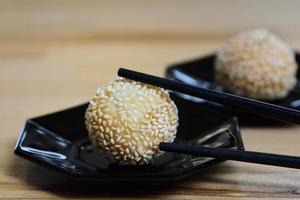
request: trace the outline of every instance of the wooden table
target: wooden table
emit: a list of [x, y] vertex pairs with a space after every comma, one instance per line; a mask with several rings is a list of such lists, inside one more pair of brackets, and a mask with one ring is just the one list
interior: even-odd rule
[[[92, 185], [75, 182], [60, 173], [44, 168], [15, 156], [13, 150], [20, 129], [25, 119], [75, 105], [85, 101], [95, 93], [97, 87], [116, 77], [116, 70], [121, 66], [162, 76], [166, 66], [172, 63], [207, 54], [216, 50], [228, 36], [237, 31], [257, 26], [270, 28], [280, 35], [296, 49], [300, 47], [299, 9], [300, 3], [295, 1], [222, 1], [211, 2], [207, 1], [164, 1], [160, 2], [122, 1], [117, 2], [103, 1], [0, 1], [0, 8], [0, 118], [0, 199], [34, 199], [93, 198], [106, 199], [119, 198], [134, 199], [138, 198], [153, 199], [205, 199], [300, 198], [300, 171], [298, 170], [241, 163], [228, 161], [212, 168], [204, 173], [173, 184], [154, 183], [149, 185], [123, 184], [104, 184]], [[242, 125], [242, 132], [246, 148], [252, 150], [298, 155], [300, 152], [300, 128], [296, 126], [279, 126], [247, 127]]]

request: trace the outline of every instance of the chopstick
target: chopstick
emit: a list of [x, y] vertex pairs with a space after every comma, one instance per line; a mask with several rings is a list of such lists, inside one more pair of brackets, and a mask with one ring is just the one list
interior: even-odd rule
[[149, 84], [186, 94], [196, 97], [202, 98], [210, 101], [226, 105], [241, 110], [271, 118], [279, 120], [296, 124], [300, 124], [300, 111], [260, 101], [227, 93], [204, 88], [194, 86], [182, 83], [172, 80], [158, 77], [151, 75], [122, 68], [118, 69], [118, 75], [122, 77]]
[[162, 151], [173, 152], [187, 154], [198, 155], [207, 157], [211, 157], [224, 160], [231, 160], [251, 163], [255, 163], [267, 165], [278, 166], [283, 167], [300, 169], [300, 157], [290, 156], [275, 154], [258, 152], [238, 150], [218, 148], [207, 147], [203, 147], [184, 144], [168, 143], [163, 142], [159, 144], [159, 149]]
[[[236, 108], [252, 113], [280, 120], [297, 124], [300, 124], [300, 113], [299, 111], [276, 105], [260, 101], [234, 95], [226, 93], [198, 87], [182, 83], [172, 80], [158, 77], [151, 75], [121, 68], [117, 71], [119, 76], [141, 82], [190, 95]], [[194, 146], [185, 144], [167, 143], [162, 142], [158, 145], [160, 150], [164, 151], [188, 154], [205, 156], [225, 160], [231, 160], [277, 166], [300, 169], [300, 157], [290, 156], [275, 154], [259, 152], [228, 149]]]

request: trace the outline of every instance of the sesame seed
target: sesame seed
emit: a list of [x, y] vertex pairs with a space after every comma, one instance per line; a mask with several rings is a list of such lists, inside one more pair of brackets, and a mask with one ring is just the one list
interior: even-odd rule
[[111, 131], [110, 130], [109, 134], [112, 139], [113, 137], [113, 132]]
[[107, 135], [103, 135], [105, 136], [105, 140], [109, 141], [110, 138], [109, 135], [105, 134]]
[[116, 140], [118, 143], [120, 141], [121, 137], [122, 136], [118, 136]]
[[99, 127], [100, 127], [101, 132], [104, 132], [104, 127], [100, 125]]
[[102, 132], [99, 133], [99, 134], [102, 140], [103, 138], [104, 140], [104, 136]]
[[114, 139], [110, 139], [111, 144], [115, 144], [115, 143]]
[[103, 140], [104, 147], [105, 146], [107, 146], [107, 144], [106, 140]]

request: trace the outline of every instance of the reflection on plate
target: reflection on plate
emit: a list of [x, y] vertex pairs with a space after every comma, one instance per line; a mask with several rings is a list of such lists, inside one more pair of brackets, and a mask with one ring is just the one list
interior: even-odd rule
[[[185, 83], [214, 90], [223, 91], [223, 88], [214, 81], [214, 67], [215, 55], [211, 55], [202, 58], [173, 65], [167, 68], [166, 77], [175, 80]], [[289, 94], [287, 97], [279, 100], [268, 102], [278, 105], [286, 107], [293, 109], [300, 110], [300, 70], [298, 70], [297, 77], [298, 81], [295, 87]], [[240, 110], [236, 110], [231, 108], [210, 102], [211, 104], [216, 106], [227, 112], [229, 112], [243, 119], [249, 119], [253, 118], [257, 119], [256, 115], [249, 114], [244, 112]], [[206, 101], [202, 99], [178, 93], [176, 93], [177, 96], [192, 102], [201, 103]], [[299, 66], [300, 64], [300, 54], [296, 54], [296, 60]], [[263, 117], [259, 117], [265, 121], [273, 121], [272, 119], [268, 119]], [[256, 120], [257, 122], [260, 120]]]
[[[111, 162], [110, 158], [94, 152], [87, 135], [84, 122], [84, 113], [88, 104], [84, 104], [79, 106], [51, 114], [27, 120], [23, 130], [21, 132], [15, 148], [15, 153], [20, 156], [66, 173], [78, 179], [102, 181], [164, 181], [177, 180], [203, 170], [222, 161], [212, 158], [171, 153], [166, 153], [160, 157], [154, 160], [151, 164], [143, 166], [119, 166]], [[178, 129], [177, 137], [175, 142], [234, 149], [244, 149], [238, 125], [237, 119], [231, 115], [219, 111], [209, 105], [193, 103], [174, 96], [172, 96], [179, 110], [180, 125]]]

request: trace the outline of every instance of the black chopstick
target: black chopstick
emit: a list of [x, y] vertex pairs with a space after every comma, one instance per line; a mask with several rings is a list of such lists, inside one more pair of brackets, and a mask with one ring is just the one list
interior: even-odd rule
[[231, 160], [251, 163], [255, 163], [267, 165], [278, 166], [283, 167], [300, 169], [300, 157], [290, 156], [275, 154], [258, 152], [238, 150], [220, 148], [204, 147], [189, 145], [185, 144], [167, 143], [163, 142], [159, 144], [159, 149], [162, 151], [172, 152], [179, 153], [195, 155], [198, 155], [206, 157], [211, 157], [223, 160]]
[[186, 94], [197, 97], [202, 98], [214, 102], [226, 105], [241, 110], [271, 118], [296, 124], [300, 124], [300, 111], [260, 101], [227, 93], [198, 87], [191, 85], [181, 83], [177, 81], [172, 80], [158, 77], [151, 75], [122, 68], [118, 69], [118, 75], [122, 77], [145, 83]]

